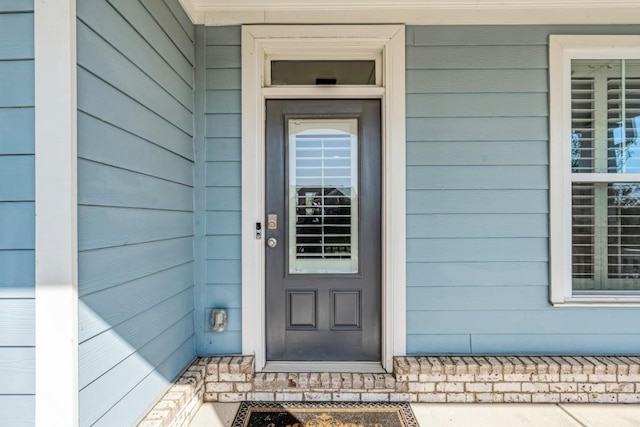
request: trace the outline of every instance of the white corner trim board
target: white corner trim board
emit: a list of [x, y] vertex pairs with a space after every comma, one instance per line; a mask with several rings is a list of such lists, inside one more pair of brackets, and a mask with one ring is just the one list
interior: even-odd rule
[[596, 24], [637, 23], [637, 17], [640, 12], [640, 1], [633, 0], [455, 0], [328, 0], [320, 2], [313, 0], [279, 0], [275, 1], [253, 0], [179, 0], [195, 24], [218, 25], [284, 23], [367, 23], [371, 24], [392, 23], [442, 25], [469, 24]]
[[76, 4], [76, 0], [39, 0], [34, 3], [35, 95], [35, 193], [36, 219], [35, 253], [36, 391], [36, 426], [78, 426], [78, 313], [77, 274], [77, 165]]
[[[265, 98], [377, 98], [382, 100], [383, 145], [382, 226], [382, 366], [391, 371], [394, 356], [404, 355], [406, 350], [406, 269], [405, 226], [406, 220], [405, 143], [405, 34], [403, 25], [366, 26], [350, 25], [335, 25], [313, 26], [298, 25], [294, 26], [244, 26], [242, 32], [242, 326], [242, 353], [255, 355], [256, 369], [261, 370], [266, 364], [265, 321], [265, 289], [264, 242], [255, 238], [255, 223], [265, 221], [264, 194]], [[362, 55], [362, 43], [368, 45], [371, 58], [381, 58], [382, 76], [381, 86], [361, 87], [334, 87], [324, 91], [313, 87], [268, 87], [269, 77], [265, 65], [272, 55], [285, 55], [289, 58], [310, 59], [328, 59], [326, 47], [330, 44], [333, 54], [343, 59], [351, 54]], [[304, 49], [300, 49], [300, 38], [304, 36]]]

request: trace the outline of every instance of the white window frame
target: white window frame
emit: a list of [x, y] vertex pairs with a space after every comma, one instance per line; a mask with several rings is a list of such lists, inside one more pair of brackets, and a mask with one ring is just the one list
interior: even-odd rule
[[[380, 99], [382, 104], [382, 163], [382, 367], [390, 372], [393, 368], [393, 357], [406, 354], [406, 247], [405, 110], [405, 30], [403, 25], [259, 25], [242, 27], [242, 36], [242, 350], [243, 354], [254, 354], [257, 371], [263, 369], [266, 363], [266, 352], [264, 239], [256, 240], [255, 225], [265, 221], [264, 193], [265, 99], [312, 99], [361, 98]], [[269, 60], [282, 58], [311, 59], [374, 59], [380, 64], [381, 78], [380, 85], [328, 86], [268, 86]]]
[[[551, 283], [550, 298], [553, 304], [576, 305], [640, 305], [640, 293], [607, 292], [585, 295], [575, 295], [572, 286], [572, 250], [571, 187], [572, 181], [594, 182], [599, 179], [591, 174], [572, 174], [570, 166], [571, 162], [571, 148], [569, 143], [571, 136], [571, 59], [640, 59], [640, 36], [565, 35], [551, 35], [549, 40], [550, 142], [550, 276]], [[640, 182], [640, 174], [616, 175], [625, 182]]]

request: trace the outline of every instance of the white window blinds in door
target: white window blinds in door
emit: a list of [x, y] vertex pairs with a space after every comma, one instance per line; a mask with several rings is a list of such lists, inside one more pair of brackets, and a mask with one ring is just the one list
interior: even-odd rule
[[289, 119], [288, 191], [289, 205], [289, 273], [294, 274], [358, 273], [358, 119]]

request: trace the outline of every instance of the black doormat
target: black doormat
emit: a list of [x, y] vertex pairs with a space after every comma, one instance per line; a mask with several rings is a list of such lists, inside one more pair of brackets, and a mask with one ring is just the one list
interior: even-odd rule
[[232, 427], [418, 427], [418, 423], [408, 403], [368, 402], [248, 402], [242, 402], [234, 419]]

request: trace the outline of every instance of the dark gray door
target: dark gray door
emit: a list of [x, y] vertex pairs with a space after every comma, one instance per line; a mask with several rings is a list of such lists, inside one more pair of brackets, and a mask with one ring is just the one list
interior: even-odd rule
[[381, 202], [381, 133], [379, 100], [268, 100], [266, 123], [266, 288], [267, 360], [380, 361], [381, 309]]

